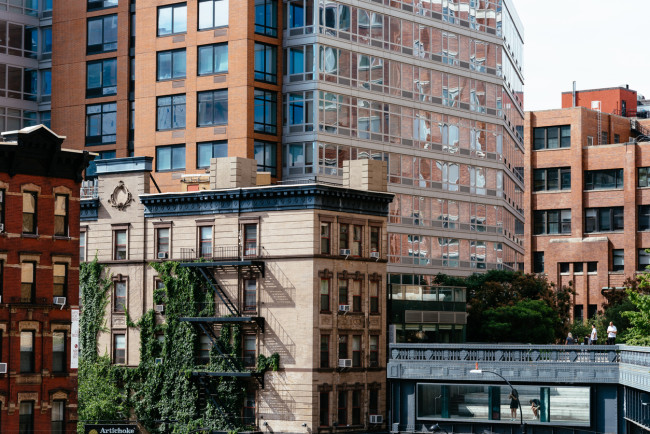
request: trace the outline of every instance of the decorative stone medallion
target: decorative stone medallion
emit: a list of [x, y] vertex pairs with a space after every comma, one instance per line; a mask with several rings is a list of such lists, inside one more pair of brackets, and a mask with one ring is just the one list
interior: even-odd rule
[[132, 195], [124, 184], [123, 181], [119, 181], [118, 185], [115, 188], [108, 201], [109, 204], [116, 208], [120, 211], [124, 211], [133, 201]]

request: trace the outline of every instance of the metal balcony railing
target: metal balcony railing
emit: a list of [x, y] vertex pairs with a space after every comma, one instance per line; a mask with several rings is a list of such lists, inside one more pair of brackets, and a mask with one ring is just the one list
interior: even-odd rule
[[91, 186], [81, 187], [80, 192], [80, 198], [83, 199], [94, 199], [98, 198], [98, 188], [95, 184], [95, 186]]
[[245, 246], [231, 245], [229, 246], [216, 246], [210, 249], [203, 249], [199, 250], [192, 248], [181, 248], [181, 261], [192, 261], [201, 259], [209, 261], [239, 261], [259, 258], [261, 249], [256, 246]]

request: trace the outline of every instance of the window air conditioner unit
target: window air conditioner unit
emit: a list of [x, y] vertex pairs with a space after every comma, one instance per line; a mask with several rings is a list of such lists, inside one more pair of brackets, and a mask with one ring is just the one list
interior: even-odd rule
[[371, 252], [370, 255], [371, 258], [379, 259], [380, 257], [380, 253], [378, 252]]
[[158, 252], [158, 256], [157, 254], [158, 259], [167, 259], [168, 257], [168, 252]]
[[0, 363], [0, 374], [6, 374], [7, 372], [7, 363]]
[[66, 304], [66, 297], [54, 297], [53, 300], [53, 304], [62, 306]]
[[383, 423], [383, 416], [381, 415], [369, 415], [369, 420], [371, 424], [379, 424]]
[[351, 368], [352, 366], [352, 359], [339, 359], [339, 367], [342, 368]]
[[349, 256], [351, 251], [349, 250], [351, 249], [340, 249], [340, 255], [343, 256]]
[[154, 306], [154, 309], [156, 313], [160, 313], [160, 314], [164, 313], [164, 305], [162, 304], [158, 304]]
[[350, 305], [339, 305], [339, 311], [342, 312], [349, 312], [350, 310]]
[[155, 364], [162, 364], [163, 362], [163, 358], [155, 358]]

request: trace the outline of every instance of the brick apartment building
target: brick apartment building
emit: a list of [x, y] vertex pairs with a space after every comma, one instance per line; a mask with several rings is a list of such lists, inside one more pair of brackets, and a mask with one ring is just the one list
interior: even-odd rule
[[68, 146], [96, 151], [100, 157], [154, 156], [153, 177], [161, 191], [178, 191], [185, 175], [206, 174], [211, 157], [233, 156], [257, 159], [259, 171], [272, 172], [272, 182], [316, 177], [341, 183], [344, 161], [370, 158], [389, 162], [389, 191], [396, 194], [389, 223], [389, 272], [392, 284], [430, 284], [438, 272], [457, 275], [492, 269], [520, 269], [523, 262], [523, 119], [522, 26], [511, 1], [494, 0], [443, 2], [384, 1], [242, 0], [153, 1], [67, 0], [53, 10], [53, 127], [68, 137]]
[[[114, 363], [129, 366], [140, 364], [140, 330], [127, 326], [126, 311], [134, 322], [150, 309], [157, 310], [157, 321], [165, 322], [164, 306], [154, 306], [153, 290], [160, 284], [150, 262], [172, 260], [181, 262], [181, 266], [202, 267], [208, 277], [205, 288], [215, 287], [215, 317], [191, 319], [217, 335], [222, 324], [239, 321], [244, 327], [240, 361], [245, 373], [254, 368], [257, 355], [280, 354], [280, 371], [266, 373], [261, 386], [253, 379], [242, 415], [249, 424], [277, 432], [360, 431], [384, 427], [386, 399], [387, 296], [385, 290], [387, 255], [387, 214], [392, 195], [386, 192], [386, 164], [378, 161], [351, 161], [347, 177], [349, 187], [313, 183], [279, 186], [257, 186], [256, 161], [235, 158], [213, 159], [210, 184], [206, 190], [156, 194], [150, 192], [151, 159], [149, 156], [97, 161], [98, 190], [96, 197], [82, 200], [83, 259], [96, 257], [110, 269], [114, 284], [110, 303], [105, 312], [109, 331], [100, 334], [98, 349], [109, 353]], [[200, 331], [194, 365], [202, 365], [213, 347], [210, 337]], [[193, 262], [202, 256], [206, 262]]]
[[78, 316], [80, 183], [82, 172], [88, 164], [88, 152], [60, 148], [64, 139], [41, 125], [3, 134], [4, 141], [0, 143], [0, 412], [0, 432], [37, 432], [76, 433], [77, 405], [76, 350], [73, 346], [72, 333], [78, 333], [78, 318], [76, 324], [70, 319], [73, 312]]
[[650, 247], [650, 184], [648, 180], [650, 161], [650, 143], [640, 134], [643, 128], [636, 120], [595, 111], [582, 107], [526, 112], [525, 132], [526, 142], [525, 165], [525, 180], [528, 187], [525, 193], [525, 272], [544, 272], [554, 282], [565, 285], [572, 281], [576, 291], [574, 298], [574, 318], [592, 317], [605, 301], [601, 291], [622, 287], [626, 277], [632, 277], [650, 263], [650, 257], [644, 250]]
[[600, 106], [600, 111], [604, 113], [614, 114], [626, 117], [632, 117], [636, 116], [637, 106], [637, 92], [626, 87], [619, 87], [595, 89], [570, 91], [561, 93], [561, 108], [568, 108], [578, 106], [593, 109], [592, 103], [597, 102]]

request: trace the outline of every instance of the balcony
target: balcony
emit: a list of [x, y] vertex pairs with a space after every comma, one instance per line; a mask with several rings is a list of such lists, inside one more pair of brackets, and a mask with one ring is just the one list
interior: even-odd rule
[[261, 257], [260, 250], [257, 246], [248, 246], [244, 248], [238, 245], [232, 245], [230, 246], [216, 246], [212, 249], [198, 251], [192, 248], [181, 248], [181, 261], [186, 262], [200, 260], [211, 262], [230, 261], [246, 261], [259, 258]]

